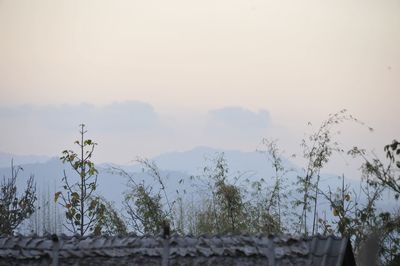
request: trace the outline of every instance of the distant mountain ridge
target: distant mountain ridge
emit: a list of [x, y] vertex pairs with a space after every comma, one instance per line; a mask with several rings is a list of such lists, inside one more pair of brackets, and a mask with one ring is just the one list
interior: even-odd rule
[[[213, 166], [213, 161], [219, 154], [223, 153], [227, 163], [230, 177], [235, 177], [242, 175], [253, 180], [262, 178], [272, 181], [274, 174], [271, 163], [266, 154], [260, 152], [254, 151], [225, 150], [201, 146], [186, 151], [172, 152], [164, 153], [149, 160], [155, 162], [159, 169], [165, 176], [169, 175], [178, 178], [178, 176], [187, 177], [201, 175], [205, 166]], [[54, 186], [61, 183], [63, 172], [65, 169], [67, 174], [72, 176], [75, 175], [68, 165], [63, 165], [61, 161], [56, 157], [37, 156], [33, 155], [23, 156], [14, 156], [10, 153], [3, 157], [4, 160], [14, 158], [15, 165], [21, 165], [24, 169], [23, 175], [27, 175], [34, 174], [39, 186], [41, 183]], [[116, 186], [125, 186], [127, 179], [122, 177], [111, 174], [110, 168], [120, 168], [137, 176], [142, 176], [142, 166], [137, 163], [129, 165], [119, 165], [111, 163], [103, 163], [96, 166], [100, 172], [99, 179], [99, 189], [104, 185], [101, 183], [107, 183], [108, 188]], [[287, 169], [295, 169], [299, 170], [299, 167], [283, 156], [282, 161], [283, 166]], [[337, 181], [336, 175], [324, 174], [327, 185], [335, 185]], [[10, 161], [0, 166], [0, 175], [8, 175], [10, 170]], [[286, 176], [294, 181], [297, 173], [291, 172]], [[352, 184], [355, 180], [347, 180]], [[111, 191], [108, 189], [106, 193]]]
[[[169, 177], [169, 182], [173, 192], [178, 181], [193, 176], [200, 176], [205, 166], [213, 166], [212, 160], [219, 154], [223, 153], [228, 165], [229, 172], [228, 176], [233, 177], [231, 178], [240, 176], [254, 180], [264, 179], [271, 182], [274, 175], [271, 163], [265, 154], [257, 151], [252, 152], [235, 150], [225, 150], [201, 146], [186, 151], [172, 152], [165, 153], [150, 159], [155, 162], [164, 177]], [[57, 157], [40, 156], [32, 155], [14, 155], [6, 153], [0, 153], [0, 157], [3, 161], [2, 166], [0, 163], [0, 177], [7, 176], [10, 174], [10, 164], [11, 158], [14, 158], [14, 164], [22, 166], [24, 170], [20, 175], [21, 177], [19, 182], [25, 182], [23, 177], [33, 174], [38, 185], [39, 189], [44, 186], [50, 186], [51, 189], [60, 189], [64, 169], [68, 176], [74, 177], [75, 173], [68, 165], [64, 165]], [[115, 201], [119, 201], [122, 196], [122, 192], [126, 190], [127, 178], [119, 175], [113, 174], [111, 168], [120, 168], [132, 174], [136, 178], [151, 185], [151, 181], [142, 170], [141, 164], [122, 165], [118, 165], [110, 163], [104, 163], [96, 166], [99, 171], [99, 192], [103, 193], [106, 198]], [[321, 176], [321, 187], [336, 187], [340, 181], [338, 175], [323, 173]], [[300, 168], [293, 163], [289, 159], [282, 157], [282, 165], [287, 169], [298, 170], [286, 174], [291, 183], [294, 182], [297, 174], [301, 172]], [[358, 187], [359, 181], [351, 179], [345, 178], [345, 183]]]
[[[224, 150], [205, 147], [197, 147], [191, 150], [180, 152], [173, 152], [165, 153], [150, 159], [156, 163], [160, 170], [163, 177], [168, 177], [168, 187], [170, 187], [170, 193], [175, 193], [178, 183], [180, 179], [187, 179], [193, 175], [201, 175], [205, 166], [212, 166], [212, 161], [218, 154], [223, 153], [227, 161], [229, 169], [229, 176], [234, 177], [241, 173], [246, 173], [246, 176], [254, 179], [263, 177], [264, 178], [272, 177], [273, 171], [265, 155], [256, 151], [252, 152], [246, 152], [235, 150]], [[20, 175], [18, 184], [24, 186], [26, 178], [33, 173], [39, 190], [56, 190], [60, 189], [64, 169], [68, 177], [75, 178], [76, 175], [68, 165], [64, 165], [57, 157], [52, 158], [43, 156], [15, 156], [8, 154], [5, 159], [15, 158], [14, 161], [16, 165], [20, 165], [25, 170]], [[99, 175], [98, 179], [99, 181], [98, 192], [111, 201], [120, 202], [123, 198], [123, 192], [127, 189], [126, 185], [128, 178], [111, 173], [111, 167], [121, 168], [130, 173], [137, 179], [152, 185], [152, 179], [142, 172], [142, 168], [140, 164], [126, 165], [120, 165], [104, 163], [97, 165]], [[0, 167], [0, 176], [8, 176], [10, 172], [10, 161]], [[284, 160], [285, 164], [290, 164], [289, 160]], [[189, 183], [184, 189], [188, 189]]]
[[[205, 165], [209, 165], [214, 158], [223, 153], [228, 163], [231, 173], [238, 172], [254, 171], [262, 174], [266, 174], [270, 172], [270, 163], [265, 154], [255, 151], [225, 150], [203, 146], [199, 146], [189, 150], [183, 151], [176, 151], [164, 153], [149, 159], [155, 162], [160, 169], [168, 171], [177, 171], [189, 174], [197, 174], [202, 170]], [[16, 155], [8, 153], [0, 152], [0, 168], [9, 168], [12, 158], [15, 165], [37, 164], [46, 163], [53, 160], [58, 160], [58, 157], [54, 157], [38, 155]], [[120, 167], [127, 170], [133, 171], [137, 171], [141, 170], [141, 166], [136, 163], [128, 165], [120, 165], [110, 162], [97, 165], [104, 168], [111, 166]], [[287, 167], [295, 167], [295, 165], [286, 158], [283, 158], [283, 164]]]
[[[197, 179], [191, 180], [191, 176], [201, 176], [204, 166], [213, 166], [212, 160], [220, 153], [224, 153], [229, 169], [228, 177], [232, 178], [241, 176], [238, 185], [247, 179], [251, 182], [262, 178], [272, 185], [274, 174], [271, 163], [265, 154], [258, 152], [246, 152], [234, 150], [224, 150], [205, 147], [199, 147], [186, 151], [165, 153], [150, 159], [158, 165], [168, 196], [174, 198], [177, 192], [187, 195], [186, 200], [200, 200], [202, 196], [197, 188], [205, 184]], [[29, 175], [34, 175], [37, 186], [38, 195], [53, 195], [57, 191], [62, 190], [62, 179], [64, 170], [71, 183], [79, 178], [72, 168], [55, 157], [35, 156], [15, 156], [8, 154], [4, 158], [15, 158], [15, 163], [21, 166], [24, 170], [20, 172], [17, 184], [19, 188], [24, 188]], [[139, 164], [128, 165], [100, 164], [95, 167], [99, 170], [98, 181], [98, 188], [96, 192], [109, 201], [114, 202], [117, 209], [122, 211], [123, 207], [124, 193], [128, 188], [127, 183], [129, 178], [116, 174], [112, 167], [123, 169], [131, 174], [137, 183], [143, 183], [157, 192], [160, 187], [159, 183], [144, 171]], [[330, 187], [334, 190], [341, 185], [341, 181], [336, 174], [321, 174], [320, 188], [325, 191]], [[295, 169], [286, 175], [287, 181], [289, 188], [296, 180], [297, 175], [302, 171], [288, 159], [282, 158], [282, 164], [288, 169]], [[390, 195], [381, 195], [385, 199], [377, 204], [377, 208], [390, 209], [397, 205]], [[0, 167], [0, 177], [7, 177], [11, 174], [9, 162], [4, 167]], [[353, 189], [359, 190], [360, 181], [345, 178], [345, 183], [351, 185]], [[329, 210], [329, 204], [322, 199], [318, 203], [319, 208]], [[332, 218], [329, 211], [327, 218]], [[28, 162], [21, 165], [21, 161]], [[366, 200], [360, 197], [361, 202]], [[294, 191], [293, 197], [298, 193]]]
[[11, 163], [11, 160], [13, 160], [15, 164], [22, 165], [22, 164], [39, 163], [43, 163], [51, 159], [51, 157], [43, 155], [19, 155], [3, 152], [0, 151], [0, 168], [6, 167], [10, 167]]
[[[241, 173], [246, 172], [252, 172], [259, 175], [272, 175], [272, 170], [271, 165], [266, 155], [260, 152], [254, 151], [226, 150], [202, 146], [201, 146], [185, 151], [180, 151], [168, 152], [151, 158], [157, 165], [161, 169], [169, 171], [178, 171], [192, 175], [200, 174], [205, 166], [211, 164], [213, 159], [215, 159], [218, 155], [223, 153], [228, 165], [229, 170], [231, 174], [239, 172]], [[283, 157], [282, 160], [283, 165], [288, 168], [295, 168], [296, 166], [289, 160]], [[140, 170], [140, 166], [136, 164], [130, 166], [126, 166], [126, 170], [136, 171]]]

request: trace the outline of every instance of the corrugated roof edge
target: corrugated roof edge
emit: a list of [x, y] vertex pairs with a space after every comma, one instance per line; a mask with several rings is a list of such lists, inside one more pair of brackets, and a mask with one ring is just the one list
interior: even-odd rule
[[[0, 258], [8, 258], [13, 257], [19, 259], [46, 256], [51, 256], [49, 252], [54, 250], [57, 242], [58, 257], [63, 258], [71, 258], [77, 256], [96, 256], [100, 254], [110, 257], [119, 256], [127, 256], [134, 254], [162, 257], [162, 249], [167, 242], [170, 256], [188, 256], [192, 257], [201, 256], [260, 256], [279, 260], [287, 258], [311, 258], [315, 266], [323, 263], [332, 264], [327, 262], [333, 259], [336, 265], [356, 265], [350, 262], [355, 260], [350, 241], [346, 238], [319, 235], [309, 236], [251, 234], [205, 235], [196, 236], [172, 234], [166, 239], [159, 235], [141, 235], [132, 234], [125, 236], [95, 236], [91, 235], [82, 237], [77, 235], [73, 236], [62, 235], [58, 236], [49, 234], [42, 237], [35, 235], [0, 236]], [[349, 260], [350, 264], [343, 264], [343, 260]]]

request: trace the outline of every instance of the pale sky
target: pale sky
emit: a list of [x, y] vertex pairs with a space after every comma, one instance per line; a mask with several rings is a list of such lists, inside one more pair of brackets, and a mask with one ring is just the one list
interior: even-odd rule
[[[353, 132], [348, 142], [356, 140], [380, 149], [381, 144], [399, 138], [400, 88], [400, 0], [337, 0], [331, 1], [309, 0], [118, 0], [0, 0], [0, 104], [2, 108], [0, 150], [7, 152], [53, 154], [73, 142], [77, 126], [81, 121], [65, 120], [71, 123], [62, 125], [57, 120], [43, 115], [58, 108], [59, 121], [63, 121], [72, 109], [79, 110], [86, 104], [92, 106], [86, 111], [100, 115], [114, 106], [142, 102], [162, 126], [162, 135], [158, 126], [142, 132], [136, 128], [115, 134], [102, 132], [96, 119], [93, 134], [103, 141], [102, 160], [128, 161], [130, 154], [152, 155], [169, 150], [187, 149], [197, 145], [219, 145], [224, 148], [253, 149], [258, 145], [260, 136], [274, 133], [287, 138], [287, 143], [294, 143], [293, 136], [301, 138], [307, 121], [319, 122], [329, 114], [345, 108], [376, 129], [375, 135], [364, 138]], [[214, 110], [224, 111], [226, 107], [236, 107], [234, 115], [241, 111], [240, 118], [263, 123], [263, 114], [267, 114], [269, 125], [228, 127], [214, 134], [215, 122], [222, 116]], [[114, 155], [124, 147], [137, 150]], [[233, 131], [247, 131], [233, 134], [227, 139], [221, 135]]]

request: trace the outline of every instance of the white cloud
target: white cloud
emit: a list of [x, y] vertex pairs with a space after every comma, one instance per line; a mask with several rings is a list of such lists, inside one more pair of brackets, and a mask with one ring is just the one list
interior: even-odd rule
[[127, 162], [139, 155], [150, 156], [168, 151], [189, 149], [201, 145], [223, 148], [244, 149], [250, 150], [254, 149], [272, 123], [268, 111], [264, 110], [253, 112], [238, 106], [221, 108], [201, 113], [197, 113], [187, 110], [171, 114], [158, 112], [148, 103], [133, 101], [125, 102], [117, 102], [103, 106], [97, 106], [88, 104], [35, 106], [30, 105], [11, 107], [0, 107], [0, 123], [8, 126], [4, 128], [0, 142], [0, 149], [12, 153], [44, 154], [57, 155], [60, 150], [70, 146], [77, 136], [79, 123], [85, 123], [89, 131], [88, 136], [99, 143], [98, 154], [100, 161]]
[[157, 114], [154, 110], [152, 106], [146, 103], [135, 101], [128, 101], [124, 102], [117, 102], [109, 105], [101, 106], [96, 106], [88, 104], [66, 105], [52, 105], [40, 106], [28, 105], [13, 107], [4, 107], [0, 108], [0, 120], [14, 121], [14, 123], [25, 122], [38, 125], [43, 128], [55, 131], [75, 130], [78, 124], [83, 123], [89, 125], [93, 130], [100, 131], [114, 132], [123, 131], [134, 131], [150, 130], [159, 125], [159, 119]]
[[268, 127], [270, 123], [270, 116], [267, 110], [262, 110], [258, 112], [253, 112], [247, 109], [241, 107], [235, 106], [211, 110], [208, 114], [209, 120], [209, 126], [213, 127], [217, 127], [221, 129], [231, 129], [243, 131], [250, 131], [255, 130], [264, 129]]

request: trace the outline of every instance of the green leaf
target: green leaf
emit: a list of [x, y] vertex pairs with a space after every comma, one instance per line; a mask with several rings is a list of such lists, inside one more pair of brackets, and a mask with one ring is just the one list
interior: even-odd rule
[[63, 192], [58, 191], [60, 192], [56, 192], [54, 196], [54, 201], [57, 202], [59, 197], [62, 193]]
[[92, 200], [90, 204], [89, 209], [93, 209], [96, 208], [97, 204], [98, 204], [97, 200]]
[[73, 219], [72, 218], [72, 216], [70, 212], [66, 212], [65, 215], [66, 213], [66, 218], [69, 220]]

